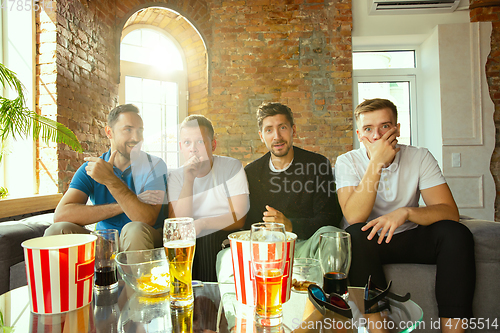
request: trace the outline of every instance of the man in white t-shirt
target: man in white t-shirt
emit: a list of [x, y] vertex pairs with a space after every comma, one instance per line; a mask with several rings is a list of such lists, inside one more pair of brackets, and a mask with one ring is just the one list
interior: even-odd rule
[[[370, 274], [373, 282], [380, 287], [385, 287], [386, 283], [382, 265], [392, 263], [417, 263], [437, 265], [436, 282], [436, 296], [443, 332], [463, 331], [456, 318], [471, 318], [475, 283], [474, 239], [468, 228], [458, 222], [459, 213], [451, 192], [436, 161], [427, 149], [397, 144], [400, 126], [397, 122], [397, 108], [391, 101], [383, 99], [370, 99], [358, 105], [355, 111], [357, 135], [362, 147], [338, 157], [335, 168], [337, 195], [344, 215], [343, 226], [352, 236], [352, 261], [349, 277], [350, 285], [364, 287]], [[420, 195], [427, 206], [419, 208]]]
[[215, 266], [217, 252], [221, 250], [222, 242], [232, 230], [242, 229], [249, 207], [249, 194], [247, 178], [241, 163], [234, 158], [212, 155], [216, 148], [216, 141], [212, 124], [209, 119], [201, 115], [190, 115], [180, 124], [180, 151], [186, 161], [182, 167], [170, 173], [168, 181], [169, 217], [194, 217], [197, 234], [197, 241], [193, 269], [193, 278], [204, 281], [216, 281]]

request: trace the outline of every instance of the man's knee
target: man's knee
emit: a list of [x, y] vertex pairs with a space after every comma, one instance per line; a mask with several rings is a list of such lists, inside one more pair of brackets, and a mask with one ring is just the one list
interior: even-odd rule
[[367, 237], [369, 233], [369, 231], [362, 231], [361, 228], [366, 224], [362, 223], [355, 223], [346, 228], [345, 231], [349, 233], [351, 236], [351, 240], [354, 241], [367, 241]]
[[147, 228], [146, 224], [141, 222], [129, 222], [122, 228], [121, 233], [121, 235], [126, 235], [131, 237], [134, 235], [139, 234], [144, 232]]
[[128, 222], [122, 229], [120, 233], [120, 248], [122, 251], [139, 250], [154, 249], [157, 242], [161, 243], [161, 240], [155, 241], [161, 237], [156, 236], [152, 233], [158, 232], [148, 225], [142, 222]]
[[53, 223], [50, 227], [45, 230], [44, 235], [45, 236], [57, 235], [64, 234], [75, 234], [90, 233], [90, 231], [81, 226], [78, 225], [70, 222], [55, 222], [57, 223]]
[[439, 221], [431, 225], [434, 227], [434, 232], [436, 232], [437, 236], [445, 241], [449, 241], [450, 244], [455, 244], [461, 247], [469, 246], [473, 248], [474, 244], [473, 236], [469, 228], [461, 223], [455, 221], [447, 220], [442, 220], [444, 221]]

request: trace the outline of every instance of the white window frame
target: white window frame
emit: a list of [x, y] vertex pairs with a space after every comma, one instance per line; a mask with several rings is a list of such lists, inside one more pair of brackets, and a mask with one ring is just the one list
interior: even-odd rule
[[[128, 34], [137, 29], [148, 29], [155, 30], [171, 40], [180, 52], [183, 63], [183, 70], [175, 70], [168, 72], [162, 72], [149, 65], [120, 60], [120, 73], [119, 96], [119, 104], [125, 104], [125, 76], [130, 76], [160, 81], [177, 82], [179, 91], [178, 102], [178, 126], [188, 114], [188, 86], [187, 65], [186, 58], [181, 45], [172, 36], [162, 29], [154, 26], [143, 24], [135, 24], [128, 27], [123, 30], [121, 40]], [[178, 160], [180, 164], [180, 155], [179, 148], [177, 148]]]
[[372, 49], [355, 50], [352, 52], [370, 52], [385, 51], [389, 52], [394, 51], [415, 51], [415, 68], [406, 68], [400, 69], [396, 68], [380, 69], [365, 69], [353, 70], [353, 149], [359, 148], [359, 142], [357, 138], [356, 131], [357, 127], [354, 115], [354, 110], [358, 104], [358, 83], [385, 82], [409, 82], [410, 96], [410, 121], [411, 143], [413, 145], [418, 145], [418, 120], [417, 97], [417, 74], [418, 70], [417, 66], [418, 62], [417, 55], [418, 53], [416, 48], [396, 48], [370, 48]]

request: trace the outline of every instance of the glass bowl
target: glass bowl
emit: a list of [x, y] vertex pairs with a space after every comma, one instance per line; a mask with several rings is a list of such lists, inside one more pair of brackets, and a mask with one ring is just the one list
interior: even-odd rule
[[132, 251], [126, 251], [118, 253], [115, 258], [121, 277], [133, 290], [142, 295], [148, 296], [161, 295], [169, 292], [170, 277], [169, 276], [169, 264], [163, 247], [150, 250]]
[[322, 271], [319, 260], [310, 258], [296, 258], [293, 263], [292, 280], [292, 291], [300, 293], [307, 293], [307, 289], [310, 284], [316, 284], [321, 287], [322, 286], [323, 276]]

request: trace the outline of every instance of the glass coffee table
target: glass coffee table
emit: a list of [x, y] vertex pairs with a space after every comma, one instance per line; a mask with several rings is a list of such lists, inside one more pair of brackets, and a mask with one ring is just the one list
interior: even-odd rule
[[[15, 327], [15, 332], [134, 332], [240, 332], [244, 333], [259, 332], [366, 332], [372, 331], [371, 327], [377, 328], [377, 321], [371, 321], [363, 316], [363, 288], [350, 288], [350, 304], [354, 317], [351, 321], [334, 313], [328, 313], [325, 317], [318, 312], [307, 299], [307, 294], [292, 292], [290, 300], [283, 305], [283, 327], [265, 330], [255, 327], [253, 317], [253, 308], [237, 302], [233, 284], [204, 283], [200, 286], [194, 288], [195, 300], [193, 309], [186, 311], [176, 311], [170, 309], [168, 296], [158, 297], [142, 297], [132, 292], [120, 281], [119, 287], [112, 291], [95, 292], [92, 303], [80, 309], [68, 313], [53, 315], [38, 315], [30, 311], [28, 290], [27, 286], [16, 289], [0, 296], [0, 310], [4, 315], [5, 326]], [[387, 332], [409, 332], [417, 328], [422, 320], [423, 313], [419, 306], [411, 300], [403, 303], [391, 301], [391, 311], [384, 310], [379, 317]]]

